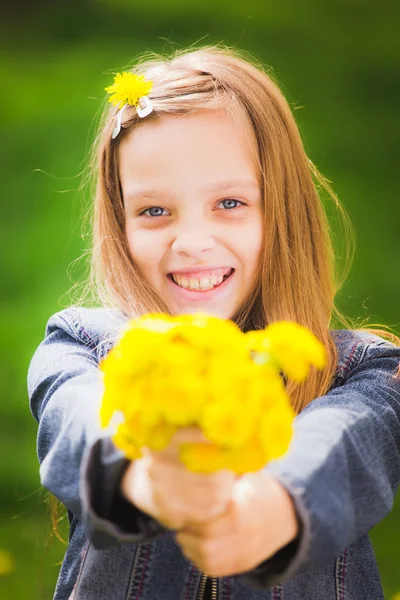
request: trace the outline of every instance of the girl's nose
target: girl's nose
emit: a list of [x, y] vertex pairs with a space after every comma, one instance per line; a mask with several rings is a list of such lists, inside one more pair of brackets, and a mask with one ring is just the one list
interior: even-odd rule
[[188, 256], [195, 256], [207, 250], [212, 250], [215, 246], [215, 241], [210, 235], [195, 232], [191, 233], [186, 233], [177, 236], [172, 245], [173, 251], [179, 254], [184, 254]]

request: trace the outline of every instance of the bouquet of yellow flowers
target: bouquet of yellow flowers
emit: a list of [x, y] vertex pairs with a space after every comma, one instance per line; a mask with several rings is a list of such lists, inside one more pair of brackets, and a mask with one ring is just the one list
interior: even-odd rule
[[310, 365], [323, 368], [325, 361], [325, 348], [308, 329], [295, 323], [287, 322], [276, 322], [261, 330], [243, 333], [232, 321], [198, 313], [190, 315], [170, 316], [162, 314], [149, 314], [129, 322], [118, 342], [100, 364], [104, 379], [104, 391], [100, 413], [102, 427], [107, 426], [115, 412], [119, 411], [120, 421], [113, 437], [115, 444], [131, 459], [141, 458], [143, 448], [163, 450], [179, 428], [197, 426], [209, 443], [185, 443], [180, 446], [180, 459], [192, 471], [208, 473], [227, 468], [238, 474], [259, 470], [270, 460], [280, 457], [287, 451], [291, 439], [294, 414], [281, 374], [299, 382], [307, 377]]

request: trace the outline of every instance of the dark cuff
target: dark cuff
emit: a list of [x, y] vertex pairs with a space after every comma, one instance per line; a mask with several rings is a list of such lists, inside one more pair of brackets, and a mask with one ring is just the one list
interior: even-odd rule
[[101, 438], [94, 443], [88, 451], [82, 465], [81, 475], [82, 517], [89, 537], [95, 546], [101, 548], [123, 543], [129, 543], [150, 542], [166, 530], [160, 523], [136, 507], [123, 497], [120, 491], [121, 480], [130, 463], [115, 446], [110, 438]]

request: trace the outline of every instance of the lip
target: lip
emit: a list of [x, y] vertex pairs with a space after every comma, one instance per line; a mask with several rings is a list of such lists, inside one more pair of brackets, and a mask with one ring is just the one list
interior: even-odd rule
[[[197, 291], [186, 289], [177, 285], [172, 278], [167, 276], [167, 280], [172, 292], [176, 298], [178, 302], [207, 302], [213, 300], [221, 300], [225, 296], [229, 296], [231, 292], [232, 281], [233, 281], [235, 274], [235, 269], [232, 269], [232, 274], [220, 284], [218, 286], [206, 291]], [[205, 269], [202, 270], [210, 270], [210, 266]], [[188, 270], [181, 272], [189, 272]], [[180, 271], [172, 271], [176, 273]]]
[[215, 266], [209, 265], [207, 266], [197, 266], [189, 267], [178, 269], [174, 269], [169, 272], [168, 275], [171, 275], [171, 273], [178, 274], [189, 274], [201, 272], [205, 271], [209, 271], [223, 269], [232, 269], [232, 267], [224, 266]]

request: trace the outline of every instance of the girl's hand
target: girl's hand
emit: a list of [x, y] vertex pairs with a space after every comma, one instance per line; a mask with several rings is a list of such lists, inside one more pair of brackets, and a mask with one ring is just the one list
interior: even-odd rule
[[176, 539], [186, 557], [194, 563], [202, 571], [210, 576], [222, 577], [242, 573], [252, 569], [273, 555], [297, 536], [299, 528], [293, 503], [286, 489], [267, 471], [261, 471], [243, 476], [235, 483], [232, 500], [229, 504], [226, 512], [209, 523], [189, 525], [176, 534]]
[[193, 427], [179, 430], [167, 448], [160, 452], [147, 450], [145, 456], [132, 462], [125, 473], [121, 483], [122, 494], [137, 507], [151, 516], [170, 529], [181, 529], [186, 525], [205, 522], [214, 519], [225, 511], [232, 494], [235, 474], [227, 469], [211, 474], [197, 474], [188, 470], [179, 460], [179, 447], [181, 443], [186, 442], [196, 443], [200, 442], [209, 443], [198, 428]]

